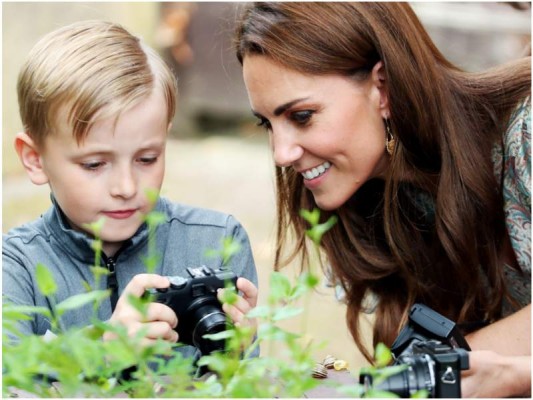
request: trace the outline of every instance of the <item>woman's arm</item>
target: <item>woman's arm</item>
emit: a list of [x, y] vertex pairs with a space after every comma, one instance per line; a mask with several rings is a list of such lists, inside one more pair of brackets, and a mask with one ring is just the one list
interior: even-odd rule
[[482, 350], [469, 352], [470, 369], [462, 372], [461, 392], [461, 396], [465, 398], [478, 397], [478, 398], [531, 397], [531, 356], [503, 356], [493, 351]]
[[531, 304], [519, 311], [505, 318], [467, 336], [467, 340], [472, 349], [469, 354], [470, 368], [462, 373], [462, 397], [531, 397]]
[[531, 304], [511, 315], [468, 335], [466, 339], [472, 350], [490, 350], [497, 351], [499, 354], [507, 356], [531, 356]]

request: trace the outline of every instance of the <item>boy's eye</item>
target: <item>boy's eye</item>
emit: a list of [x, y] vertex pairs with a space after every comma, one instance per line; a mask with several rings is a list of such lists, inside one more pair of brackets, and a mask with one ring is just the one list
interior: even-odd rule
[[141, 164], [148, 165], [154, 164], [157, 161], [158, 157], [154, 156], [147, 156], [145, 157], [140, 157], [138, 160]]
[[94, 171], [103, 166], [104, 164], [104, 162], [96, 161], [92, 162], [89, 162], [81, 163], [81, 167], [86, 170], [93, 171]]
[[314, 113], [313, 111], [309, 110], [305, 110], [303, 111], [298, 111], [291, 113], [289, 118], [294, 122], [300, 125], [304, 125], [308, 123]]

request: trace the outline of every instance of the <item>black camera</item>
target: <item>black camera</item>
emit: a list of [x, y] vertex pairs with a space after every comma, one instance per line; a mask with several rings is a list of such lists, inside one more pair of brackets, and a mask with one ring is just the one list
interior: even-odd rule
[[374, 378], [370, 373], [360, 373], [359, 380], [366, 390], [372, 388], [391, 392], [405, 398], [410, 397], [416, 392], [423, 389], [428, 391], [429, 397], [438, 398], [461, 398], [461, 392], [460, 377], [461, 371], [469, 368], [468, 352], [470, 347], [453, 322], [428, 307], [421, 304], [414, 304], [410, 311], [409, 322], [402, 330], [391, 347], [394, 358], [394, 365], [406, 365], [405, 369], [398, 373], [389, 376], [380, 382], [373, 382]]
[[178, 318], [178, 325], [176, 329], [179, 336], [179, 342], [195, 346], [204, 355], [217, 351], [223, 351], [225, 347], [225, 340], [212, 340], [202, 337], [207, 334], [212, 334], [227, 330], [231, 324], [222, 309], [222, 305], [217, 298], [217, 290], [221, 288], [234, 287], [238, 278], [232, 271], [224, 269], [214, 270], [205, 266], [186, 268], [191, 278], [187, 279], [179, 276], [166, 277], [170, 280], [170, 287], [161, 289], [149, 289], [148, 292], [155, 296], [154, 301], [169, 306], [176, 314]]

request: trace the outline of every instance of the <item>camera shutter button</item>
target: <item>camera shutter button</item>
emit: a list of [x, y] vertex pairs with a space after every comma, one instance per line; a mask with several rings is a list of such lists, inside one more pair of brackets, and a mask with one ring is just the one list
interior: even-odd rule
[[167, 278], [169, 279], [170, 283], [170, 288], [175, 289], [179, 289], [185, 286], [188, 280], [179, 276], [168, 276]]

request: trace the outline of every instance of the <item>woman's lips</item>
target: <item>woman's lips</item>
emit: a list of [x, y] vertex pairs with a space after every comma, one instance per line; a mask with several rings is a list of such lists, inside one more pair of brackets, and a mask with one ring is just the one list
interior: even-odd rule
[[130, 209], [132, 210], [125, 210], [107, 211], [103, 212], [103, 214], [110, 218], [117, 219], [126, 219], [132, 216], [136, 211], [135, 209]]
[[312, 179], [304, 179], [303, 182], [304, 185], [307, 189], [312, 190], [318, 188], [329, 175], [330, 172], [329, 167], [328, 169], [318, 176]]

